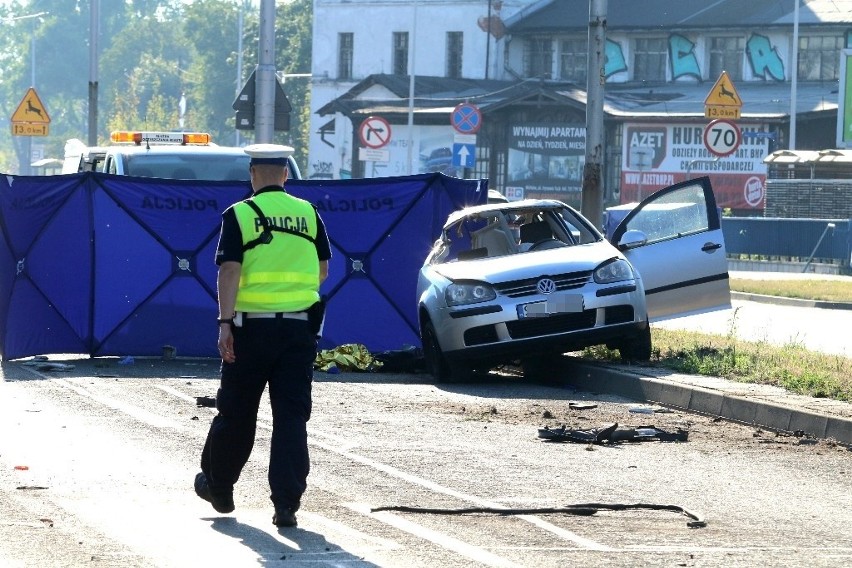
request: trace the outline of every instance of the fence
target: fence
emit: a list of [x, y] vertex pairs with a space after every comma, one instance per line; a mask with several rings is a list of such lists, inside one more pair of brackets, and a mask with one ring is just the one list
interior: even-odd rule
[[752, 218], [722, 217], [722, 228], [729, 259], [786, 262], [803, 262], [806, 266], [812, 263], [835, 265], [845, 271], [849, 269], [852, 258], [852, 219]]

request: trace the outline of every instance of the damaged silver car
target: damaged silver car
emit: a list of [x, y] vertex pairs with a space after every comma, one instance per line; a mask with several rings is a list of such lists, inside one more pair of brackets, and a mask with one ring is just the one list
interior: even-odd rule
[[686, 181], [655, 193], [630, 211], [607, 240], [595, 226], [570, 206], [556, 200], [529, 200], [473, 206], [451, 213], [419, 273], [417, 293], [419, 325], [427, 367], [437, 381], [464, 381], [474, 370], [486, 370], [505, 363], [521, 364], [526, 372], [547, 367], [557, 355], [599, 344], [619, 350], [623, 360], [648, 360], [652, 354], [651, 321], [730, 307], [730, 294], [726, 255], [719, 214], [708, 177]]

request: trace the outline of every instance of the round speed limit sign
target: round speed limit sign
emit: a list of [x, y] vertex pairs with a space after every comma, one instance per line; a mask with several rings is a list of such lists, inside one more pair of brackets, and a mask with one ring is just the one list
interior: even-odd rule
[[705, 127], [703, 137], [705, 147], [713, 154], [720, 157], [724, 157], [734, 153], [742, 142], [742, 135], [738, 126], [734, 123], [728, 120], [722, 119], [718, 119], [711, 122]]

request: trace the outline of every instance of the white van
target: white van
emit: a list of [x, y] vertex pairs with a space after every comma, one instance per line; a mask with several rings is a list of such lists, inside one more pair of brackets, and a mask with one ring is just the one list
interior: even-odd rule
[[[224, 180], [249, 181], [249, 156], [239, 147], [219, 146], [210, 142], [210, 137], [208, 133], [118, 131], [111, 134], [112, 146], [96, 149], [102, 151], [98, 159], [98, 166], [93, 170], [118, 175], [175, 179]], [[289, 158], [289, 179], [301, 179], [301, 173], [294, 160]], [[98, 154], [89, 148], [89, 155]], [[84, 162], [81, 158], [78, 162], [83, 167]]]

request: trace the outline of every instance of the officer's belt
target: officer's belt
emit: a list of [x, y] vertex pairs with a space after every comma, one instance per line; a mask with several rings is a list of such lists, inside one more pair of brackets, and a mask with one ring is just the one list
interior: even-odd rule
[[243, 317], [246, 319], [264, 318], [265, 319], [293, 319], [308, 321], [308, 314], [303, 311], [299, 312], [243, 312]]

